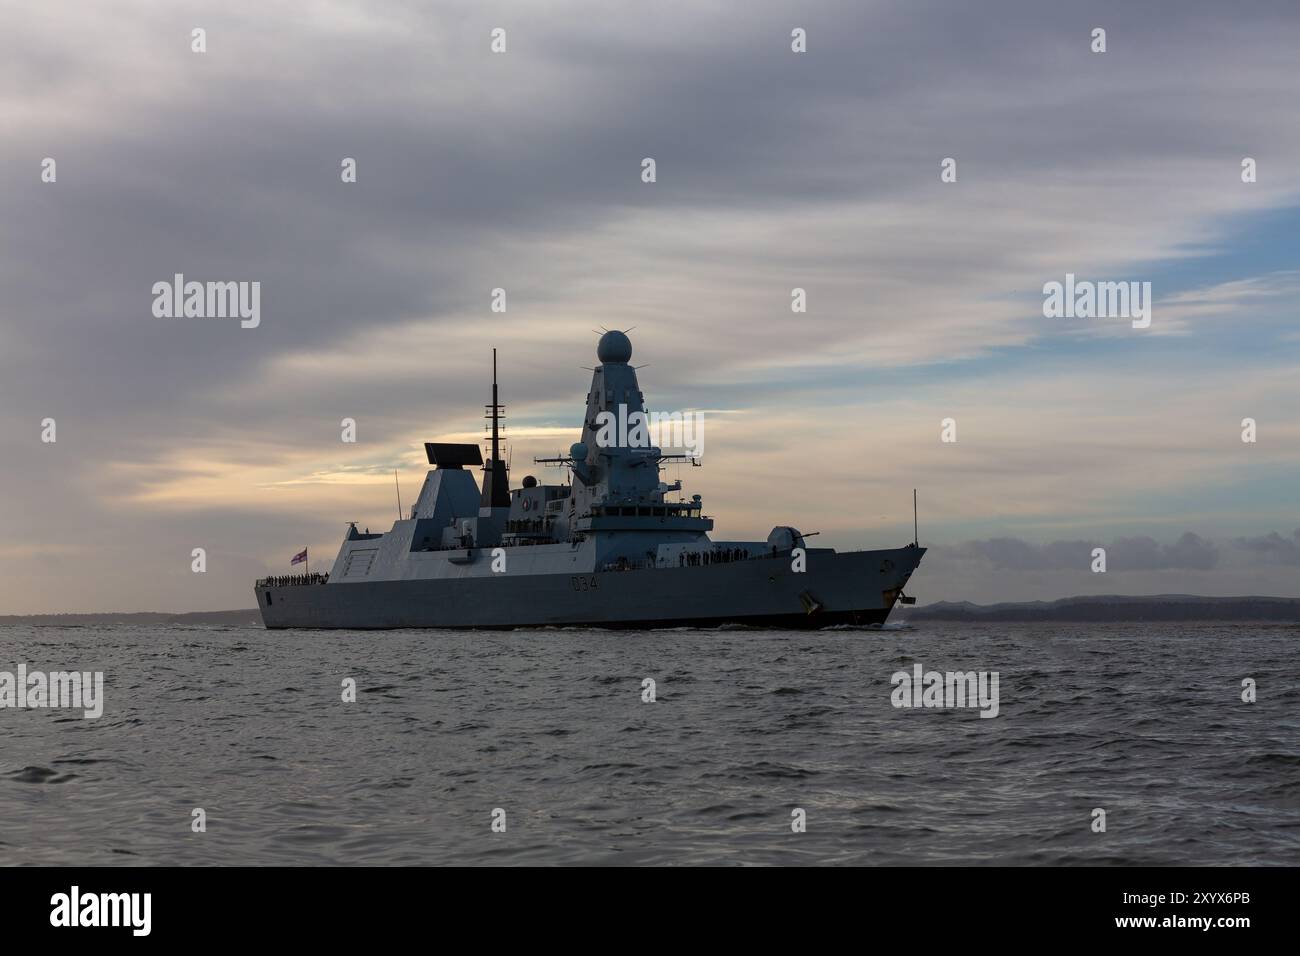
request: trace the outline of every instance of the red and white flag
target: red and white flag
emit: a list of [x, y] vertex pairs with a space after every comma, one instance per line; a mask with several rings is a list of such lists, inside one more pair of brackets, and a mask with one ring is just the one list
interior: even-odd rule
[[301, 552], [294, 556], [291, 561], [291, 566], [297, 564], [306, 562], [307, 558], [307, 550], [305, 547]]

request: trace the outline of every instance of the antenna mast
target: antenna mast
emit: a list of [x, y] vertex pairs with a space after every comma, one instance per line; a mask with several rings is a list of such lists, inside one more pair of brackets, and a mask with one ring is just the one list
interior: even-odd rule
[[499, 420], [498, 386], [497, 379], [497, 349], [493, 347], [493, 372], [492, 395], [492, 443], [491, 456], [494, 466], [499, 457], [499, 434], [498, 430]]
[[503, 416], [503, 409], [499, 402], [497, 378], [497, 350], [493, 348], [493, 361], [492, 402], [485, 417], [491, 419], [491, 454], [485, 465], [484, 481], [481, 498], [481, 506], [491, 508], [511, 506], [507, 470], [500, 458], [500, 420]]

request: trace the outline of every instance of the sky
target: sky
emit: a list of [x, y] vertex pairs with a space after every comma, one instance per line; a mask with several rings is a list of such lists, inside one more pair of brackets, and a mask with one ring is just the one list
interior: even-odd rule
[[[332, 562], [347, 520], [385, 530], [396, 515], [393, 469], [409, 507], [426, 472], [423, 441], [480, 439], [493, 349], [497, 347], [516, 487], [526, 472], [557, 483], [564, 475], [530, 461], [576, 441], [599, 328], [628, 329], [649, 407], [705, 412], [703, 467], [667, 469], [703, 498], [720, 540], [763, 539], [774, 525], [793, 525], [838, 549], [898, 547], [912, 539], [911, 489], [918, 489], [920, 542], [931, 549], [909, 589], [921, 602], [1035, 600], [1096, 593], [1300, 594], [1300, 9], [1294, 2], [1148, 3], [706, 2], [48, 2], [0, 2], [0, 552], [0, 614], [253, 607], [252, 583], [308, 545], [317, 570]], [[260, 282], [260, 320], [155, 316], [152, 286], [179, 273], [192, 280]], [[1151, 320], [1045, 317], [1043, 286], [1066, 278], [1151, 283]], [[341, 419], [357, 421], [357, 442], [341, 442]], [[1107, 549], [1107, 571], [1091, 570], [1093, 548]], [[791, 311], [793, 288], [806, 290], [807, 312]], [[495, 288], [506, 289], [506, 313], [490, 311]], [[192, 571], [193, 548], [206, 550], [206, 572]], [[356, 182], [343, 182], [343, 159], [356, 160]], [[505, 30], [505, 52], [491, 51], [493, 29]]]

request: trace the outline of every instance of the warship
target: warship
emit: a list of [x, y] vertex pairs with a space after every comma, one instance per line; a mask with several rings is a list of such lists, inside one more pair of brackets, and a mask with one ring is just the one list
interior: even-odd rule
[[[897, 602], [915, 603], [902, 591], [926, 550], [915, 540], [902, 548], [843, 552], [810, 546], [807, 536], [788, 525], [775, 526], [765, 541], [713, 541], [713, 519], [703, 513], [701, 496], [683, 497], [681, 481], [661, 481], [665, 462], [699, 459], [648, 444], [640, 435], [604, 427], [613, 413], [628, 420], [647, 413], [626, 333], [608, 330], [599, 339], [581, 434], [566, 456], [533, 460], [565, 470], [561, 484], [541, 484], [530, 474], [513, 490], [501, 455], [503, 407], [499, 404], [494, 353], [489, 456], [485, 462], [479, 444], [425, 443], [429, 470], [413, 507], [384, 532], [371, 534], [350, 523], [329, 573], [263, 578], [254, 587], [265, 627], [352, 629], [440, 628], [499, 629], [550, 627], [650, 628], [734, 625], [802, 629], [883, 624]], [[467, 468], [482, 467], [481, 489]]]

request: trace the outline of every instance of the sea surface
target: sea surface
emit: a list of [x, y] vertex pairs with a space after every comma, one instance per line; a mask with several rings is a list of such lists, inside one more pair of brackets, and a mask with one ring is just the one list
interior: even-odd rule
[[[3, 864], [1156, 864], [1300, 864], [1300, 626], [1237, 624], [920, 624], [803, 632], [693, 629], [632, 632], [577, 629], [504, 632], [267, 632], [256, 627], [0, 627], [0, 669], [103, 671], [104, 716], [88, 721], [79, 711], [0, 709], [0, 858]], [[928, 669], [999, 673], [999, 716], [981, 719], [978, 709], [902, 709], [891, 705], [894, 672]], [[1243, 679], [1256, 681], [1256, 703], [1241, 701]], [[346, 678], [356, 680], [356, 702], [341, 700]], [[1106, 810], [1106, 832], [1093, 832], [1095, 808]], [[206, 832], [191, 829], [196, 807], [206, 814]], [[643, 702], [645, 679], [655, 681], [655, 702]], [[795, 810], [804, 810], [806, 832], [793, 832]], [[497, 809], [504, 811], [505, 832], [492, 831]]]

